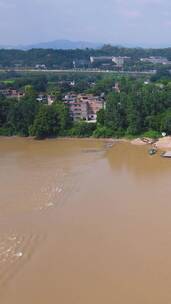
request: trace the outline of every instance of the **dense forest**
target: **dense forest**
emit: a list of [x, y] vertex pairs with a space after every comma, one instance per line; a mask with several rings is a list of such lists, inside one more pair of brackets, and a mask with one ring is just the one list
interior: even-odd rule
[[[110, 76], [97, 79], [93, 87], [86, 88], [86, 83], [89, 83], [90, 79], [83, 79], [85, 86], [84, 88], [85, 92], [97, 95], [104, 94], [106, 107], [98, 112], [97, 123], [88, 123], [84, 121], [73, 122], [70, 118], [68, 108], [63, 104], [62, 97], [66, 91], [65, 87], [56, 88], [56, 101], [50, 106], [38, 102], [37, 97], [39, 90], [48, 88], [48, 81], [45, 77], [38, 78], [28, 85], [28, 79], [20, 79], [17, 81], [23, 81], [22, 84], [25, 91], [25, 96], [19, 100], [11, 99], [0, 96], [0, 135], [7, 135], [34, 136], [39, 139], [48, 137], [65, 136], [76, 136], [85, 137], [89, 136], [100, 137], [123, 137], [138, 136], [146, 134], [153, 137], [160, 136], [161, 132], [165, 132], [171, 135], [171, 79], [169, 75], [160, 73], [157, 78], [146, 81], [142, 78], [118, 77]], [[120, 92], [115, 92], [113, 87], [116, 80], [119, 84]], [[82, 92], [82, 81], [76, 88], [77, 92]]]
[[[3, 68], [10, 67], [8, 68], [17, 67], [34, 67], [39, 64], [44, 65], [48, 68], [57, 68], [62, 69], [73, 68], [73, 61], [78, 61], [80, 65], [85, 67], [89, 67], [90, 62], [89, 60], [90, 56], [127, 56], [131, 58], [131, 65], [135, 65], [134, 68], [138, 68], [139, 66], [136, 62], [141, 58], [152, 56], [161, 56], [171, 60], [171, 48], [161, 49], [153, 49], [131, 48], [117, 47], [113, 47], [109, 45], [106, 45], [100, 49], [70, 50], [34, 49], [26, 51], [18, 50], [12, 50], [0, 49], [0, 67]], [[145, 69], [147, 69], [149, 65], [145, 65]], [[144, 66], [142, 64], [141, 68]], [[150, 64], [149, 68], [151, 68]], [[126, 67], [129, 68], [129, 66]]]

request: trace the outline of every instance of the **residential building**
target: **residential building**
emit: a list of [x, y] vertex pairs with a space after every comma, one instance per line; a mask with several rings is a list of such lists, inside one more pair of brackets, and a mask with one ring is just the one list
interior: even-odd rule
[[125, 57], [127, 56], [122, 57], [118, 56], [120, 57], [114, 57], [112, 58], [112, 62], [114, 62], [117, 66], [118, 67], [123, 67], [123, 66], [125, 62], [125, 61], [130, 59], [130, 57]]
[[48, 95], [47, 98], [47, 102], [49, 106], [53, 104], [55, 100], [55, 97], [51, 95]]
[[48, 103], [48, 99], [47, 95], [41, 94], [39, 94], [36, 100], [40, 103], [48, 104], [46, 103]]
[[91, 55], [90, 60], [91, 64], [98, 63], [100, 63], [105, 66], [106, 64], [106, 66], [110, 64], [116, 64], [116, 66], [120, 68], [124, 66], [125, 61], [130, 59], [130, 57], [125, 57], [127, 56], [121, 57], [122, 56], [115, 57], [117, 56], [106, 56], [92, 57]]
[[101, 56], [95, 57], [91, 56], [90, 58], [90, 62], [92, 63], [99, 62], [109, 62], [107, 61], [111, 62], [113, 58], [112, 56]]
[[97, 113], [100, 109], [104, 108], [104, 99], [100, 97], [94, 96], [90, 94], [72, 94], [72, 93], [65, 96], [64, 100], [65, 104], [69, 107], [70, 118], [71, 117], [73, 121], [83, 120], [88, 121], [94, 121], [94, 123], [97, 119]]
[[118, 82], [117, 81], [113, 87], [114, 91], [118, 93], [120, 93], [120, 87]]
[[1, 95], [7, 98], [15, 98], [19, 100], [20, 99], [25, 96], [25, 93], [22, 92], [15, 89], [4, 89], [0, 90], [0, 95]]
[[171, 60], [170, 62], [167, 58], [163, 57], [159, 57], [161, 56], [157, 57], [151, 56], [152, 57], [145, 58], [141, 58], [140, 61], [143, 62], [148, 62], [154, 64], [169, 65], [171, 64]]

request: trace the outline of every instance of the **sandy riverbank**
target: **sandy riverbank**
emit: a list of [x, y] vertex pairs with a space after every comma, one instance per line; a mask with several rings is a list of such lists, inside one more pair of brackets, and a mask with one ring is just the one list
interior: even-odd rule
[[171, 136], [166, 136], [168, 137], [160, 138], [156, 143], [156, 147], [159, 149], [164, 149], [171, 150]]
[[[168, 137], [163, 137], [158, 139], [155, 143], [155, 147], [162, 150], [164, 149], [171, 150], [171, 136], [166, 136]], [[150, 138], [148, 143], [148, 141], [146, 142], [141, 139], [142, 138], [138, 138], [133, 140], [132, 139], [131, 144], [138, 145], [143, 145], [152, 144]]]
[[131, 140], [131, 144], [136, 145], [144, 145], [148, 144], [144, 142], [141, 138], [136, 138], [138, 139]]

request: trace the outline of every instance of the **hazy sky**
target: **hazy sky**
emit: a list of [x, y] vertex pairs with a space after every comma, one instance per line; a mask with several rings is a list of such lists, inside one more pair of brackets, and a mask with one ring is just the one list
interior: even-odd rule
[[166, 45], [171, 46], [171, 0], [0, 0], [0, 44], [26, 44], [59, 39], [82, 40], [100, 42], [110, 42], [115, 44], [152, 45]]

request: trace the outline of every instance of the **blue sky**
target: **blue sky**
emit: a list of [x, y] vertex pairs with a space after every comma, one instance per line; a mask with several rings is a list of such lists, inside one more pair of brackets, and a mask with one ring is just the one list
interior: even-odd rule
[[27, 44], [58, 39], [62, 39], [79, 40], [112, 43], [114, 44], [137, 45], [171, 46], [171, 0], [0, 0], [0, 45], [5, 44]]

